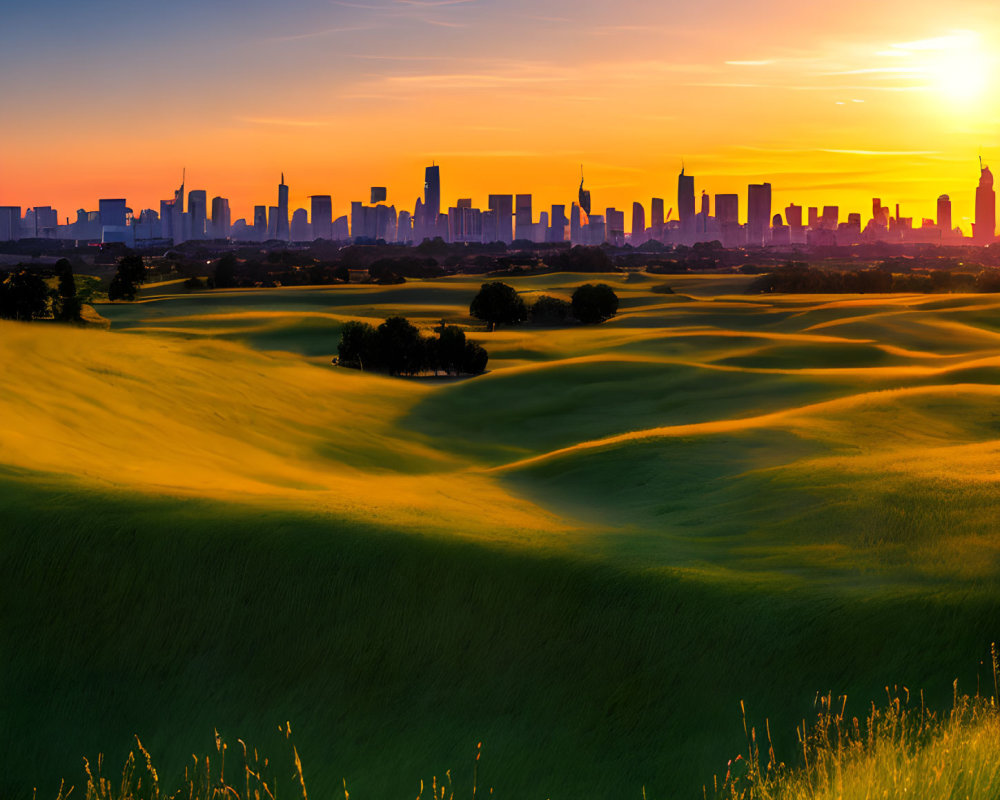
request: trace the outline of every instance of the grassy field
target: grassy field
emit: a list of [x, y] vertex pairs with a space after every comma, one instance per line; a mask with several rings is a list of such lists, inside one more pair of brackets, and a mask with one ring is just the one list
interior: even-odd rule
[[[56, 796], [60, 779], [85, 784], [81, 758], [104, 752], [113, 774], [139, 734], [167, 787], [213, 730], [265, 746], [290, 719], [313, 797], [332, 796], [346, 778], [355, 799], [416, 795], [420, 781], [452, 769], [456, 784], [470, 781], [476, 742], [484, 742], [479, 781], [499, 794], [540, 797], [692, 797], [745, 746], [740, 699], [758, 726], [768, 717], [780, 759], [795, 761], [795, 726], [814, 713], [816, 692], [846, 693], [862, 709], [891, 683], [922, 689], [931, 706], [948, 707], [954, 678], [969, 693], [993, 674], [981, 663], [1000, 634], [1000, 299], [989, 295], [747, 296], [744, 277], [604, 276], [622, 298], [619, 316], [599, 327], [481, 329], [466, 313], [480, 280], [466, 277], [405, 284], [159, 294], [153, 286], [134, 304], [100, 305], [111, 331], [0, 324], [0, 506], [3, 510], [0, 665], [0, 797]], [[473, 379], [391, 379], [331, 367], [341, 324], [350, 319], [379, 321], [396, 312], [429, 329], [441, 318], [462, 326], [490, 351], [489, 374]], [[510, 280], [523, 293], [567, 295], [594, 276], [556, 274]], [[668, 280], [676, 295], [651, 291]]]

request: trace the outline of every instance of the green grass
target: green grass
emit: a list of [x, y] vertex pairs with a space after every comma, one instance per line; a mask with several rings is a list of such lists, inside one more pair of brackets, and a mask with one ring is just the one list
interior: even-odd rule
[[[906, 298], [747, 297], [742, 277], [600, 276], [621, 290], [621, 316], [599, 327], [482, 329], [466, 312], [481, 279], [460, 277], [388, 287], [339, 287], [154, 295], [134, 304], [99, 305], [113, 332], [5, 325], [0, 336], [0, 507], [0, 650], [15, 656], [0, 659], [0, 797], [56, 796], [61, 777], [82, 787], [82, 756], [120, 766], [139, 734], [167, 786], [181, 781], [191, 746], [217, 727], [232, 749], [238, 736], [265, 747], [290, 719], [311, 793], [331, 797], [347, 782], [354, 799], [416, 795], [420, 781], [470, 764], [474, 743], [483, 742], [482, 781], [501, 795], [552, 797], [691, 797], [745, 745], [738, 703], [769, 718], [781, 759], [797, 753], [796, 724], [813, 714], [815, 693], [845, 693], [862, 709], [890, 683], [925, 689], [928, 708], [948, 709], [952, 679], [970, 693], [1000, 617], [1000, 538], [995, 531], [1000, 347], [984, 310], [964, 297]], [[469, 381], [392, 380], [329, 367], [342, 321], [395, 313], [432, 325], [442, 315], [464, 327], [491, 352], [490, 374]], [[518, 290], [566, 295], [594, 276], [551, 274], [511, 279]], [[666, 279], [677, 297], [649, 291]]]

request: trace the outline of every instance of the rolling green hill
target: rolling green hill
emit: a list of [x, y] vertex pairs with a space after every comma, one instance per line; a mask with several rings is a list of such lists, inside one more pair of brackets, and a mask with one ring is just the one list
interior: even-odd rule
[[[138, 733], [167, 783], [214, 730], [264, 746], [291, 719], [313, 797], [330, 796], [346, 777], [354, 799], [416, 795], [419, 780], [446, 772], [468, 783], [476, 742], [484, 742], [479, 781], [505, 796], [566, 797], [693, 797], [743, 747], [740, 699], [758, 722], [769, 716], [780, 757], [795, 760], [795, 724], [812, 713], [816, 692], [845, 692], [863, 706], [889, 682], [924, 688], [930, 704], [948, 705], [954, 678], [972, 692], [1000, 619], [1000, 529], [996, 525], [1000, 468], [1000, 303], [987, 296], [746, 296], [743, 278], [677, 276], [674, 296], [651, 292], [666, 276], [603, 276], [621, 295], [620, 315], [599, 327], [480, 329], [467, 311], [480, 280], [460, 277], [386, 287], [348, 286], [157, 295], [155, 287], [134, 304], [98, 306], [111, 331], [0, 324], [0, 505], [3, 509], [0, 665], [0, 797], [55, 796], [61, 777], [82, 784], [81, 757], [106, 752], [112, 775]], [[443, 317], [488, 347], [491, 372], [475, 379], [392, 379], [331, 367], [341, 324], [350, 319], [377, 321], [399, 312], [427, 329]], [[511, 279], [525, 294], [567, 295], [594, 276], [559, 274]]]

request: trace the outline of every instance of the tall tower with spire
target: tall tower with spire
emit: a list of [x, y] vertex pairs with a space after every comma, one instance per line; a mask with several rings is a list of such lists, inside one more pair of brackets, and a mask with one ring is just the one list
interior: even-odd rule
[[581, 180], [579, 190], [579, 205], [588, 216], [591, 211], [591, 195], [590, 191], [583, 188], [584, 183], [583, 166], [581, 163]]
[[278, 195], [276, 237], [279, 240], [286, 241], [290, 240], [288, 201], [288, 186], [285, 184], [283, 171], [281, 174], [281, 182], [278, 188]]
[[983, 165], [980, 155], [980, 166], [981, 172], [978, 186], [976, 190], [975, 213], [975, 222], [973, 232], [973, 239], [976, 244], [985, 245], [992, 243], [995, 239], [996, 227], [996, 201], [993, 176], [989, 168]]

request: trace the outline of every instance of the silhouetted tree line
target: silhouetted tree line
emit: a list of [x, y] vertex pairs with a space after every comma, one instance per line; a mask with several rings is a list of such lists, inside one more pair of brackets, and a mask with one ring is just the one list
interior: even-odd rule
[[568, 272], [595, 273], [616, 272], [620, 270], [605, 250], [599, 247], [587, 247], [577, 245], [568, 250], [559, 250], [542, 255], [544, 265], [557, 271]]
[[[781, 292], [786, 293], [914, 293], [981, 292], [1000, 291], [1000, 270], [983, 270], [976, 274], [945, 269], [934, 269], [927, 271], [916, 271], [912, 261], [887, 260], [872, 268], [857, 270], [826, 270], [810, 266], [801, 262], [791, 262], [754, 279], [747, 290], [751, 293]], [[895, 271], [901, 267], [904, 271]]]
[[478, 343], [468, 340], [460, 327], [441, 322], [435, 329], [436, 337], [426, 337], [404, 317], [396, 316], [387, 319], [376, 328], [365, 322], [351, 321], [342, 326], [337, 363], [342, 366], [397, 375], [415, 375], [428, 372], [444, 372], [451, 375], [466, 374], [478, 375], [485, 371], [488, 360], [487, 351]]
[[491, 332], [498, 324], [511, 325], [520, 323], [530, 318], [536, 322], [549, 324], [566, 320], [570, 316], [585, 324], [594, 324], [605, 321], [616, 314], [619, 302], [617, 296], [608, 284], [585, 284], [575, 289], [570, 302], [546, 295], [539, 296], [530, 308], [513, 287], [499, 281], [482, 284], [480, 290], [470, 303], [470, 315], [487, 323]]

